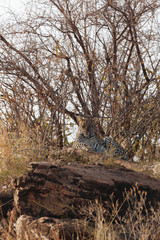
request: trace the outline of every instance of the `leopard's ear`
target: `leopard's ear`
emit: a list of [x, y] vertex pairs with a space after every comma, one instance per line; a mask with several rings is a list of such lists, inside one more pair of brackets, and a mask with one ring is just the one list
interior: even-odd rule
[[83, 120], [83, 118], [79, 116], [76, 116], [76, 119], [79, 126], [82, 122]]
[[93, 120], [95, 124], [99, 124], [100, 123], [99, 118], [94, 117]]

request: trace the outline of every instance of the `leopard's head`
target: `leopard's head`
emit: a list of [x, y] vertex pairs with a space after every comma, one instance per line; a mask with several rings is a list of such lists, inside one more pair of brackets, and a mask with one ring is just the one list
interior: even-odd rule
[[77, 121], [79, 126], [79, 134], [83, 134], [86, 137], [91, 137], [95, 136], [102, 137], [102, 134], [100, 132], [100, 124], [98, 119], [94, 118], [87, 118], [77, 117]]

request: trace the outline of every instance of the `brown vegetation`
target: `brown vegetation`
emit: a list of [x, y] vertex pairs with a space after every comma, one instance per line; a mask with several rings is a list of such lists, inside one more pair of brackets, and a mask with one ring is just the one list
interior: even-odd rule
[[159, 83], [160, 75], [159, 71], [158, 40], [158, 21], [156, 17], [159, 10], [159, 0], [146, 1], [136, 0], [132, 1], [128, 0], [119, 2], [115, 1], [95, 1], [42, 0], [26, 5], [26, 12], [22, 19], [10, 14], [10, 19], [2, 25], [0, 39], [0, 78], [1, 86], [0, 90], [1, 96], [1, 117], [10, 132], [14, 131], [19, 132], [19, 124], [24, 123], [27, 127], [37, 129], [45, 148], [56, 145], [61, 147], [67, 144], [67, 137], [71, 132], [68, 126], [73, 124], [73, 120], [77, 123], [76, 114], [87, 117], [97, 117], [105, 131], [106, 135], [111, 135], [129, 151], [130, 156], [139, 155], [141, 160], [159, 159], [159, 121], [160, 117], [159, 94]]
[[[29, 163], [33, 161], [46, 161], [58, 164], [76, 162], [108, 165], [114, 167], [119, 164], [131, 169], [149, 174], [160, 179], [159, 161], [160, 157], [160, 84], [159, 31], [158, 14], [160, 10], [160, 5], [158, 0], [143, 1], [139, 0], [110, 1], [84, 0], [37, 0], [28, 2], [23, 19], [11, 12], [7, 21], [1, 21], [0, 46], [0, 151], [0, 180], [1, 190], [6, 188], [10, 189], [10, 179], [25, 174], [30, 170]], [[160, 233], [159, 219], [160, 211], [151, 208], [149, 212], [146, 208], [144, 200], [147, 196], [141, 191], [137, 202], [134, 187], [130, 192], [126, 192], [124, 198], [125, 203], [131, 199], [128, 210], [123, 217], [119, 217], [117, 203], [113, 201], [112, 210], [108, 213], [99, 202], [93, 203], [87, 208], [91, 215], [84, 219], [85, 230], [90, 228], [87, 221], [90, 217], [95, 224], [91, 228], [91, 239], [101, 240], [138, 239], [144, 240], [153, 239], [157, 240]], [[77, 116], [99, 119], [98, 129], [103, 135], [110, 136], [119, 142], [127, 151], [130, 157], [135, 156], [139, 159], [138, 163], [125, 162], [102, 155], [86, 153], [66, 148], [73, 139], [68, 137], [74, 132], [74, 124], [78, 124]], [[8, 223], [5, 217], [1, 222], [0, 230], [1, 234], [0, 239], [16, 239], [16, 235], [8, 233]], [[81, 234], [81, 239], [86, 236], [81, 227], [81, 223], [74, 228]], [[57, 235], [57, 239], [65, 239], [64, 235]], [[142, 207], [146, 214], [142, 215]], [[60, 229], [63, 234], [62, 225]]]

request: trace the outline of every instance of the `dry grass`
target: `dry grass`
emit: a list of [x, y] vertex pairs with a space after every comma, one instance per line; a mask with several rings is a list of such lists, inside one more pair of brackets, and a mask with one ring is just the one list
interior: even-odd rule
[[[151, 206], [149, 210], [146, 206], [146, 199], [147, 195], [146, 192], [142, 192], [136, 187], [135, 187], [129, 191], [131, 192], [125, 192], [123, 201], [121, 205], [117, 202], [112, 202], [112, 208], [110, 213], [107, 213], [105, 209], [103, 208], [101, 204], [97, 203], [96, 204], [93, 209], [94, 214], [93, 213], [93, 218], [95, 222], [94, 240], [159, 240], [160, 234], [160, 207], [156, 212]], [[120, 213], [122, 208], [127, 205], [127, 210], [123, 217]], [[110, 217], [110, 221], [106, 220]], [[96, 211], [96, 217], [95, 215]]]
[[31, 161], [43, 161], [45, 158], [46, 153], [43, 150], [42, 141], [41, 139], [36, 132], [30, 129], [23, 124], [21, 123], [19, 126], [18, 132], [16, 131], [7, 132], [6, 126], [5, 128], [1, 122], [0, 131], [1, 136], [0, 141], [0, 158], [1, 162], [0, 169], [0, 185], [7, 184], [9, 183], [11, 178], [21, 176], [19, 175], [24, 174], [28, 171], [27, 168], [28, 166]]

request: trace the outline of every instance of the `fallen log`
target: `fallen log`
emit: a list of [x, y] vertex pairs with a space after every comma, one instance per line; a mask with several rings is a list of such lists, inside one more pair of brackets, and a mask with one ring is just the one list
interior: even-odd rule
[[[121, 166], [88, 165], [80, 164], [66, 164], [56, 165], [46, 162], [41, 162], [39, 163], [31, 163], [32, 168], [28, 175], [12, 180], [12, 185], [15, 191], [14, 194], [14, 207], [9, 218], [9, 235], [16, 236], [17, 240], [24, 240], [31, 239], [35, 240], [48, 239], [64, 239], [71, 240], [84, 239], [82, 240], [94, 239], [94, 223], [87, 222], [86, 228], [84, 219], [87, 219], [89, 215], [89, 206], [97, 200], [99, 201], [108, 212], [112, 211], [112, 203], [117, 201], [120, 207], [118, 213], [123, 217], [128, 207], [127, 202], [124, 201], [124, 192], [127, 191], [136, 186], [138, 196], [139, 192], [143, 191], [147, 193], [146, 197], [145, 208], [149, 209], [152, 205], [156, 210], [160, 201], [160, 181], [143, 174], [125, 168]], [[158, 236], [160, 231], [156, 227], [155, 235]]]
[[[82, 212], [81, 214], [82, 208], [88, 206], [89, 203], [97, 199], [103, 203], [104, 207], [110, 206], [110, 195], [114, 192], [114, 199], [119, 201], [120, 204], [123, 200], [123, 192], [137, 185], [139, 190], [147, 192], [146, 205], [150, 203], [156, 209], [160, 200], [160, 181], [154, 179], [149, 176], [121, 167], [108, 167], [101, 165], [90, 165], [74, 164], [58, 166], [53, 165], [50, 163], [32, 163], [32, 171], [30, 171], [28, 175], [14, 180], [12, 184], [15, 189], [14, 198], [14, 203], [19, 215], [29, 215], [35, 217], [43, 217], [43, 216], [60, 218], [64, 217], [77, 218], [81, 218]], [[123, 207], [120, 212], [123, 212]]]

